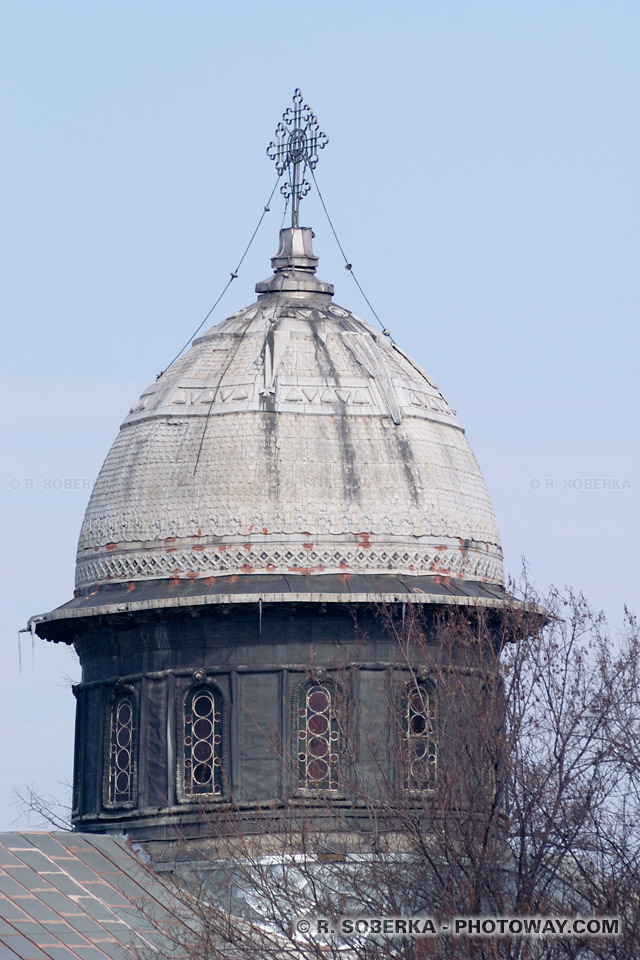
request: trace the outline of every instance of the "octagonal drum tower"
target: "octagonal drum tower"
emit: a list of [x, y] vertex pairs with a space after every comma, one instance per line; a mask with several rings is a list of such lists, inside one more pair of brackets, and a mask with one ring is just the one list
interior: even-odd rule
[[499, 533], [483, 477], [455, 413], [426, 372], [388, 336], [333, 302], [333, 286], [317, 278], [311, 230], [297, 225], [305, 162], [313, 170], [323, 135], [299, 99], [287, 113], [272, 153], [289, 176], [293, 226], [282, 230], [271, 277], [256, 285], [257, 301], [209, 329], [133, 403], [106, 458], [90, 498], [79, 537], [74, 599], [32, 621], [40, 637], [74, 645], [82, 665], [82, 682], [74, 689], [77, 700], [73, 821], [83, 831], [125, 830], [136, 839], [163, 839], [206, 832], [203, 807], [264, 811], [266, 803], [301, 796], [342, 794], [340, 736], [334, 728], [331, 702], [340, 688], [354, 742], [360, 746], [364, 768], [371, 742], [380, 745], [376, 763], [393, 767], [389, 717], [383, 707], [406, 682], [406, 666], [378, 611], [413, 603], [429, 616], [450, 605], [498, 608], [505, 602]]

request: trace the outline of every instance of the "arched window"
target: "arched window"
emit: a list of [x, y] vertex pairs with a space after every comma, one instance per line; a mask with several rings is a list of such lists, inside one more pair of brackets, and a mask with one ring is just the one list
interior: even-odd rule
[[107, 802], [112, 805], [131, 804], [134, 800], [134, 709], [135, 703], [133, 693], [126, 692], [116, 694], [111, 701], [109, 710], [107, 790]]
[[219, 693], [208, 686], [198, 686], [187, 691], [184, 703], [183, 748], [183, 789], [185, 797], [194, 797], [221, 794], [221, 707]]
[[335, 709], [335, 693], [332, 684], [327, 682], [308, 682], [300, 690], [298, 701], [298, 767], [300, 787], [318, 790], [338, 790], [339, 743], [339, 732]]
[[435, 736], [435, 716], [433, 700], [433, 692], [430, 686], [423, 682], [419, 681], [409, 688], [406, 699], [405, 732], [407, 751], [407, 786], [409, 790], [421, 791], [432, 787], [435, 780], [437, 758]]

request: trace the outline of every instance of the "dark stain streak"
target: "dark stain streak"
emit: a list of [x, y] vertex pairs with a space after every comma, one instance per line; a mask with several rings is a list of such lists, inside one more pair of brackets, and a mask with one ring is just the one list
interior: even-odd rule
[[261, 403], [264, 407], [264, 421], [265, 425], [264, 440], [265, 461], [269, 485], [273, 499], [278, 499], [280, 485], [278, 455], [278, 439], [277, 416], [275, 409], [275, 400], [271, 397], [261, 397]]
[[413, 451], [410, 443], [406, 436], [402, 425], [396, 425], [394, 432], [394, 438], [397, 446], [407, 483], [413, 503], [417, 503], [420, 498], [420, 494], [414, 471], [414, 467], [415, 461]]
[[[266, 477], [272, 497], [278, 500], [280, 487], [278, 440], [278, 424], [275, 400], [275, 395], [262, 394], [259, 399], [260, 407], [264, 415], [264, 446]], [[275, 340], [273, 327], [270, 327], [264, 342], [264, 358], [270, 357], [272, 371], [275, 352]]]
[[183, 425], [182, 436], [181, 436], [175, 459], [175, 463], [184, 463], [183, 452], [183, 448], [187, 439], [191, 440], [189, 428], [189, 424], [185, 422]]
[[[134, 439], [127, 449], [132, 451], [132, 456], [127, 455], [124, 466], [123, 481], [123, 489], [128, 490], [135, 489], [139, 479], [139, 470], [140, 464], [153, 461], [153, 454], [157, 436], [161, 427], [161, 421], [155, 419], [149, 429], [132, 435]], [[91, 496], [97, 492], [97, 483]]]
[[416, 477], [419, 476], [419, 471], [415, 470], [415, 459], [413, 450], [406, 434], [404, 424], [396, 425], [389, 419], [383, 418], [381, 422], [386, 443], [390, 462], [401, 462], [408, 491], [412, 501], [417, 504], [420, 500], [420, 491]]
[[274, 326], [270, 325], [265, 339], [264, 354], [265, 367], [266, 365], [267, 352], [269, 354], [272, 373], [272, 377], [275, 372], [273, 368], [275, 353], [275, 345]]
[[[351, 436], [346, 403], [337, 399], [342, 413], [333, 419], [338, 436], [341, 454], [340, 463], [342, 475], [344, 498], [347, 503], [354, 501], [359, 502], [360, 488], [360, 481], [355, 467], [356, 459], [354, 447]], [[328, 379], [332, 378], [335, 386], [340, 387], [340, 377], [326, 346], [314, 330], [313, 335], [317, 364], [322, 373]]]

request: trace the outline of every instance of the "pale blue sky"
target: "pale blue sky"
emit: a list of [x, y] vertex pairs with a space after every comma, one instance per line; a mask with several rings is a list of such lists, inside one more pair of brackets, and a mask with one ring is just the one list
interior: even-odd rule
[[[24, 639], [19, 673], [17, 631], [30, 616], [66, 601], [72, 594], [75, 545], [90, 486], [129, 406], [201, 321], [240, 256], [276, 177], [264, 149], [296, 86], [300, 86], [330, 138], [316, 174], [343, 244], [375, 308], [398, 341], [429, 371], [458, 412], [486, 477], [500, 525], [508, 570], [516, 574], [524, 553], [537, 583], [573, 584], [618, 620], [624, 601], [637, 608], [638, 417], [639, 83], [640, 6], [636, 0], [449, 0], [413, 2], [235, 3], [87, 2], [0, 0], [1, 195], [4, 434], [0, 494], [4, 518], [0, 827], [10, 826], [9, 787], [31, 782], [54, 795], [71, 776], [74, 701], [63, 676], [79, 677], [69, 651]], [[269, 274], [282, 212], [278, 199], [213, 321], [254, 300], [253, 284]], [[303, 202], [303, 223], [315, 228], [320, 277], [336, 284], [336, 301], [372, 319], [344, 267], [315, 197]]]

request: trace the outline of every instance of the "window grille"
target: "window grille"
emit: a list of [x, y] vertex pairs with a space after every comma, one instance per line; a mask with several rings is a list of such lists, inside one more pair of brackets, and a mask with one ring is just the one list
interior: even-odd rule
[[330, 683], [308, 682], [300, 691], [298, 703], [298, 757], [299, 787], [317, 790], [338, 790], [339, 742], [338, 722], [335, 713], [335, 697], [333, 687]]
[[128, 804], [134, 800], [134, 699], [129, 693], [115, 696], [110, 706], [108, 784], [107, 792], [108, 802], [113, 805]]
[[219, 695], [208, 687], [198, 687], [187, 691], [184, 707], [183, 742], [183, 759], [184, 765], [183, 788], [185, 796], [192, 797], [221, 794], [221, 716]]
[[435, 717], [432, 693], [425, 683], [419, 682], [409, 690], [406, 701], [406, 712], [405, 716], [406, 728], [405, 732], [407, 748], [407, 789], [419, 791], [428, 789], [433, 786], [436, 774], [437, 756], [435, 737]]

